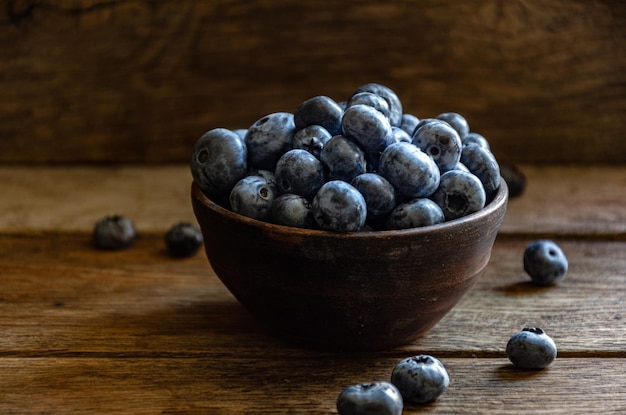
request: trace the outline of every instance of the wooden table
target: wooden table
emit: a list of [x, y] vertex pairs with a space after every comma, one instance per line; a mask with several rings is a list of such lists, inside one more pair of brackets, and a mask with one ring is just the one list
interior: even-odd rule
[[[203, 252], [179, 261], [166, 256], [162, 234], [178, 220], [194, 220], [189, 201], [190, 173], [185, 165], [176, 165], [104, 167], [59, 166], [51, 167], [1, 166], [0, 173], [3, 194], [0, 204], [0, 328], [0, 413], [109, 414], [199, 413], [218, 414], [336, 414], [335, 400], [346, 385], [388, 378], [395, 363], [409, 355], [427, 353], [439, 358], [450, 372], [451, 386], [434, 404], [406, 407], [404, 413], [626, 413], [626, 166], [601, 167], [521, 166], [529, 181], [525, 194], [512, 200], [484, 276], [458, 306], [425, 337], [404, 347], [379, 353], [348, 355], [324, 353], [292, 347], [271, 337], [232, 297], [213, 273]], [[513, 369], [504, 352], [507, 339], [524, 326], [541, 326], [553, 337], [560, 351], [556, 361], [544, 371], [529, 371]], [[552, 238], [562, 246], [571, 264], [566, 278], [556, 286], [541, 288], [531, 285], [521, 266], [524, 247], [537, 238]], [[134, 247], [120, 252], [95, 251], [90, 242], [94, 221], [114, 212], [133, 218], [140, 234]]]

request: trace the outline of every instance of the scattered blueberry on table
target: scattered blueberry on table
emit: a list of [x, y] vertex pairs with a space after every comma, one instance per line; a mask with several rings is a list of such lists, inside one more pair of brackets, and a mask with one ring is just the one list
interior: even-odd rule
[[181, 222], [172, 226], [164, 235], [164, 241], [168, 251], [171, 256], [180, 258], [192, 256], [197, 252], [202, 245], [203, 241], [203, 236], [199, 228], [190, 223], [185, 222]]
[[107, 250], [119, 250], [128, 248], [133, 244], [136, 238], [136, 230], [134, 224], [131, 219], [120, 215], [113, 215], [105, 217], [97, 222], [93, 231], [93, 241], [95, 246], [100, 249]]
[[337, 399], [336, 406], [339, 415], [401, 415], [403, 410], [403, 399], [398, 390], [393, 384], [383, 381], [376, 381], [376, 382], [356, 384], [347, 387], [342, 391]]
[[511, 337], [507, 343], [506, 348], [506, 352], [508, 357], [514, 366], [524, 369], [540, 369], [544, 368], [553, 362], [557, 355], [557, 348], [555, 343], [552, 338], [545, 333], [541, 328], [533, 327], [529, 328], [525, 328]]
[[566, 275], [568, 268], [568, 260], [561, 248], [554, 242], [550, 240], [538, 240], [527, 246], [524, 252], [523, 259], [523, 268], [530, 277], [532, 282], [538, 285], [545, 286], [554, 284], [559, 281]]
[[399, 362], [392, 371], [391, 382], [397, 387], [401, 394], [405, 403], [418, 404], [424, 404], [436, 400], [449, 386], [449, 376], [443, 364], [436, 358], [432, 356], [423, 354], [406, 358]]

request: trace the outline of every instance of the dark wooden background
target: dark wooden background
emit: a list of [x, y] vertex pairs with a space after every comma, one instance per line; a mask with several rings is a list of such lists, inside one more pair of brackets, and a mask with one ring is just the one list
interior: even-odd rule
[[0, 163], [142, 163], [187, 162], [192, 144], [203, 132], [214, 127], [245, 128], [268, 112], [293, 111], [300, 102], [314, 95], [328, 95], [341, 102], [360, 84], [379, 81], [397, 91], [407, 111], [424, 118], [452, 110], [466, 115], [473, 130], [487, 136], [499, 160], [523, 163], [623, 164], [626, 160], [626, 3], [622, 1], [546, 0], [398, 1], [394, 2], [326, 0], [307, 2], [300, 0], [218, 1], [79, 0], [0, 0]]

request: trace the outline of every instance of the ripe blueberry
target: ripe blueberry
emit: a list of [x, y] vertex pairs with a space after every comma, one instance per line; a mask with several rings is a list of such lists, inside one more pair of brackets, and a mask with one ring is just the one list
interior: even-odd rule
[[392, 135], [391, 125], [386, 117], [379, 111], [369, 105], [361, 104], [350, 106], [346, 109], [342, 118], [342, 125], [344, 133], [346, 136], [356, 141], [365, 152], [383, 151], [387, 143], [387, 137]]
[[395, 92], [387, 86], [375, 83], [370, 83], [361, 86], [355, 90], [353, 94], [361, 92], [370, 92], [380, 96], [381, 97], [386, 100], [389, 106], [389, 121], [392, 126], [400, 126], [402, 119], [403, 109], [401, 101]]
[[245, 216], [264, 221], [268, 219], [271, 206], [275, 198], [279, 196], [279, 190], [273, 181], [269, 179], [267, 175], [252, 174], [240, 180], [233, 188], [230, 194], [230, 201], [231, 209], [235, 212]]
[[526, 247], [523, 258], [523, 263], [524, 269], [530, 277], [533, 283], [544, 286], [554, 284], [564, 277], [568, 269], [568, 262], [567, 258], [560, 247], [555, 242], [548, 240], [539, 240], [532, 243]]
[[350, 183], [363, 195], [366, 202], [368, 215], [376, 216], [388, 214], [396, 206], [396, 200], [395, 189], [388, 180], [376, 173], [365, 173], [355, 177]]
[[349, 182], [356, 176], [366, 172], [367, 164], [365, 153], [357, 144], [342, 135], [338, 135], [331, 138], [324, 146], [320, 154], [320, 159], [327, 172], [327, 179], [332, 180], [341, 180]]
[[135, 240], [136, 236], [136, 231], [133, 222], [128, 218], [118, 215], [114, 215], [105, 217], [97, 222], [94, 228], [93, 235], [93, 241], [95, 246], [100, 249], [109, 250], [119, 250], [127, 248], [131, 246]]
[[506, 353], [511, 362], [517, 367], [525, 369], [541, 369], [549, 365], [557, 357], [557, 348], [552, 338], [547, 335], [542, 329], [533, 327], [534, 328], [525, 328], [521, 331], [510, 338], [506, 346]]
[[461, 156], [462, 146], [461, 140], [457, 132], [451, 126], [444, 122], [429, 122], [416, 130], [412, 138], [412, 143], [414, 144], [427, 154], [431, 156], [439, 168], [441, 173], [454, 169], [459, 161]]
[[252, 126], [248, 128], [245, 138], [245, 143], [248, 150], [248, 162], [251, 168], [273, 171], [279, 158], [287, 151], [292, 148], [292, 143], [296, 130], [293, 114], [285, 112], [277, 112], [265, 116], [255, 122]]
[[422, 404], [434, 401], [446, 390], [449, 385], [449, 376], [443, 364], [437, 359], [429, 355], [418, 355], [401, 360], [393, 370], [391, 378], [391, 383], [397, 387], [401, 394], [405, 403]]
[[344, 110], [331, 98], [327, 96], [320, 95], [308, 99], [300, 104], [294, 112], [294, 121], [297, 131], [311, 125], [319, 125], [325, 128], [332, 136], [341, 134], [341, 118]]
[[448, 171], [441, 175], [439, 187], [431, 197], [441, 208], [446, 220], [453, 220], [473, 213], [481, 209], [485, 206], [486, 198], [482, 183], [474, 174], [458, 169]]
[[355, 187], [344, 181], [338, 180], [332, 180], [325, 183], [320, 189], [314, 198], [312, 203], [313, 215], [317, 223], [321, 229], [342, 232], [360, 231], [366, 221], [367, 208], [365, 200], [361, 194]]
[[164, 241], [169, 254], [174, 257], [187, 257], [196, 253], [203, 243], [203, 237], [201, 231], [191, 223], [181, 222], [171, 227], [164, 236]]
[[439, 169], [431, 157], [424, 153], [416, 146], [410, 143], [401, 142], [389, 145], [383, 152], [380, 157], [379, 168], [379, 173], [384, 177], [393, 185], [396, 190], [397, 194], [407, 199], [430, 196], [439, 186], [440, 174]]
[[459, 136], [461, 140], [464, 140], [470, 130], [469, 125], [467, 121], [461, 114], [454, 112], [444, 112], [446, 113], [439, 114], [436, 118], [447, 122], [451, 127], [455, 129]]
[[356, 105], [361, 104], [370, 106], [382, 113], [385, 117], [385, 118], [389, 119], [389, 105], [386, 100], [379, 96], [373, 93], [369, 92], [362, 92], [354, 94], [350, 98], [346, 104], [346, 108]]
[[460, 160], [469, 170], [472, 173], [478, 177], [482, 183], [488, 200], [492, 198], [499, 186], [500, 182], [500, 171], [498, 163], [492, 152], [478, 144], [471, 143], [463, 146]]
[[427, 198], [416, 198], [407, 202], [397, 205], [387, 217], [386, 228], [390, 230], [397, 229], [403, 229], [433, 225], [441, 223], [445, 221], [444, 214], [438, 204]]
[[217, 201], [228, 195], [235, 183], [245, 176], [247, 171], [247, 148], [236, 132], [222, 128], [215, 128], [202, 135], [194, 145], [190, 164], [192, 176], [206, 195]]
[[324, 182], [324, 170], [322, 164], [317, 158], [307, 151], [302, 149], [292, 149], [283, 154], [277, 163], [275, 173], [275, 182], [282, 193], [291, 193], [299, 195], [311, 200], [315, 195]]
[[399, 127], [405, 131], [409, 136], [412, 136], [418, 123], [420, 122], [419, 118], [412, 114], [407, 113], [403, 113], [401, 120], [401, 123]]
[[339, 415], [401, 415], [403, 410], [403, 402], [401, 394], [395, 386], [389, 382], [379, 381], [377, 382], [357, 384], [346, 387], [340, 394], [336, 402], [337, 410]]
[[285, 193], [276, 198], [272, 204], [270, 211], [270, 218], [272, 222], [281, 225], [302, 228], [315, 228], [316, 224], [312, 214], [312, 210], [311, 203], [305, 198], [296, 194]]
[[296, 132], [293, 139], [292, 147], [295, 149], [303, 149], [308, 151], [319, 160], [321, 151], [326, 142], [332, 138], [331, 134], [324, 127], [317, 125], [310, 125]]

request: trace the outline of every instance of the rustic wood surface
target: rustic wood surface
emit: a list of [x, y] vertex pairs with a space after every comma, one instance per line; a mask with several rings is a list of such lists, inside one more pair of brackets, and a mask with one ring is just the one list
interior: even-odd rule
[[267, 0], [251, 2], [186, 0], [173, 2], [114, 0], [0, 0], [0, 162], [136, 162], [187, 161], [191, 145], [205, 131], [213, 127], [245, 128], [269, 112], [294, 110], [300, 102], [314, 95], [328, 95], [341, 101], [363, 83], [380, 82], [397, 90], [406, 110], [420, 117], [431, 117], [445, 111], [459, 111], [469, 119], [472, 129], [488, 137], [499, 160], [530, 163], [624, 163], [626, 159], [626, 118], [626, 9], [622, 1], [550, 0], [404, 1], [400, 2]]
[[[626, 169], [622, 167], [556, 167], [522, 166], [529, 183], [524, 195], [512, 200], [486, 272], [459, 305], [424, 337], [406, 346], [384, 352], [350, 355], [318, 352], [290, 346], [270, 336], [219, 282], [202, 252], [190, 258], [175, 260], [167, 256], [161, 235], [177, 220], [193, 220], [189, 199], [189, 176], [186, 165], [107, 167], [66, 166], [46, 167], [0, 166], [3, 196], [0, 200], [0, 372], [0, 413], [81, 413], [334, 414], [337, 394], [349, 384], [389, 378], [394, 363], [412, 354], [429, 353], [440, 358], [450, 373], [451, 386], [434, 404], [407, 407], [403, 413], [572, 414], [618, 414], [626, 412], [626, 328], [624, 324], [626, 288]], [[560, 347], [558, 359], [544, 371], [514, 370], [503, 351], [509, 336], [528, 324], [543, 327]], [[521, 264], [522, 251], [531, 240], [548, 236], [559, 242], [571, 262], [567, 277], [556, 286], [539, 288], [529, 283]], [[91, 230], [96, 220], [115, 211], [135, 218], [140, 235], [134, 247], [120, 252], [99, 252], [91, 246]]]

